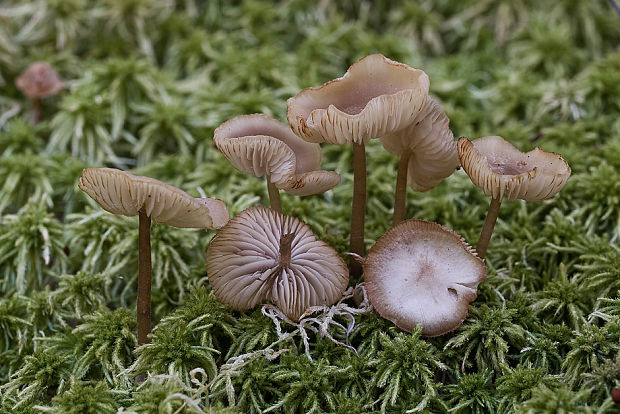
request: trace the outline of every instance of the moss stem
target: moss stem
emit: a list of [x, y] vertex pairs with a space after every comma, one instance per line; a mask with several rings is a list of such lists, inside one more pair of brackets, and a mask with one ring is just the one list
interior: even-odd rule
[[490, 239], [499, 213], [501, 202], [501, 198], [492, 198], [487, 214], [479, 239], [476, 248], [478, 255], [483, 259], [485, 258]]
[[150, 343], [148, 336], [151, 330], [151, 286], [152, 272], [151, 257], [150, 234], [151, 219], [142, 209], [139, 213], [139, 269], [138, 280], [137, 303], [137, 322], [138, 344], [139, 346], [146, 343]]
[[[363, 257], [365, 255], [364, 242], [364, 227], [366, 204], [366, 160], [364, 143], [353, 143], [354, 182], [351, 219], [350, 240], [350, 252]], [[362, 266], [357, 260], [350, 260], [350, 266], [351, 276], [356, 277], [360, 277], [362, 273]]]
[[393, 226], [394, 226], [401, 222], [405, 218], [406, 202], [406, 190], [408, 166], [411, 152], [407, 151], [402, 154], [399, 160], [394, 201], [394, 205]]
[[275, 185], [271, 180], [269, 175], [266, 176], [268, 192], [270, 201], [270, 205], [272, 209], [282, 214], [282, 210], [280, 194], [278, 189]]

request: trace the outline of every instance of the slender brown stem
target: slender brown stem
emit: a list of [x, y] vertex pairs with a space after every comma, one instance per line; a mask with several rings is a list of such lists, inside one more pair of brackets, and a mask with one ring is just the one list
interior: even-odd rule
[[[365, 147], [363, 143], [359, 144], [353, 142], [354, 183], [351, 220], [350, 241], [350, 252], [363, 257], [365, 255], [364, 242], [364, 227], [366, 204], [366, 164]], [[362, 275], [362, 266], [357, 260], [351, 259], [350, 266], [351, 276], [358, 277]]]
[[501, 198], [492, 198], [487, 214], [479, 239], [477, 245], [476, 250], [479, 256], [483, 259], [485, 258], [490, 239], [499, 213], [501, 202]]
[[401, 155], [399, 162], [397, 173], [396, 187], [395, 191], [393, 225], [394, 226], [401, 222], [405, 218], [406, 202], [406, 190], [408, 166], [411, 152], [407, 151]]
[[137, 318], [138, 346], [150, 342], [148, 335], [151, 330], [151, 284], [152, 272], [151, 257], [150, 234], [151, 219], [142, 209], [139, 213], [139, 266], [138, 281], [137, 304]]
[[280, 238], [280, 242], [279, 251], [280, 257], [279, 264], [284, 267], [290, 266], [291, 262], [292, 242], [295, 236], [295, 233], [287, 233]]
[[40, 98], [35, 97], [31, 99], [32, 103], [32, 120], [34, 124], [38, 124], [39, 120], [40, 120], [41, 108], [41, 103]]
[[280, 195], [279, 191], [275, 184], [271, 182], [269, 174], [266, 176], [268, 192], [270, 201], [270, 205], [272, 209], [282, 214], [282, 209]]

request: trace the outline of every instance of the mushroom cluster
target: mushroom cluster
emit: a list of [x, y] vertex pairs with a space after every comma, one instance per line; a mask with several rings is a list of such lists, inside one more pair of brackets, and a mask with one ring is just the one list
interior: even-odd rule
[[[343, 76], [319, 86], [305, 89], [287, 101], [288, 126], [264, 114], [240, 115], [220, 125], [214, 132], [214, 144], [237, 170], [266, 178], [271, 207], [250, 207], [230, 220], [223, 202], [211, 199], [196, 199], [178, 189], [147, 177], [137, 177], [117, 169], [85, 169], [78, 185], [106, 210], [116, 214], [140, 215], [140, 263], [138, 297], [138, 319], [139, 343], [145, 343], [150, 329], [150, 267], [149, 232], [151, 219], [179, 227], [220, 228], [207, 249], [207, 276], [217, 298], [234, 310], [244, 311], [264, 302], [275, 304], [290, 321], [297, 322], [317, 306], [330, 306], [340, 299], [349, 282], [349, 274], [358, 278], [363, 270], [368, 297], [376, 310], [403, 330], [411, 331], [421, 324], [424, 336], [438, 336], [455, 329], [466, 319], [468, 304], [476, 298], [478, 285], [486, 278], [485, 254], [502, 198], [542, 201], [556, 194], [566, 183], [572, 170], [560, 155], [537, 149], [524, 154], [500, 137], [486, 137], [471, 141], [463, 137], [457, 143], [449, 127], [449, 120], [437, 101], [429, 96], [429, 78], [424, 72], [375, 53], [353, 64]], [[322, 157], [320, 143], [353, 145], [354, 179], [349, 252], [361, 260], [350, 263], [350, 272], [341, 256], [326, 243], [317, 239], [309, 227], [297, 218], [283, 215], [279, 190], [302, 196], [324, 193], [341, 182], [339, 173], [320, 169]], [[406, 185], [417, 191], [430, 190], [455, 171], [460, 163], [476, 186], [493, 199], [475, 251], [458, 233], [438, 224], [415, 219], [405, 220]], [[399, 158], [394, 205], [393, 227], [374, 244], [364, 259], [364, 220], [366, 200], [365, 143], [378, 138], [385, 149]]]

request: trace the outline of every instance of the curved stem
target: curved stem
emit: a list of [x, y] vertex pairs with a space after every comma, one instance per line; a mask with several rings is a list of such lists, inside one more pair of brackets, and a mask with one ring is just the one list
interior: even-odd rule
[[269, 174], [266, 176], [268, 192], [270, 201], [270, 205], [272, 209], [282, 214], [282, 209], [280, 196], [279, 191], [275, 185], [275, 184], [271, 182]]
[[394, 201], [394, 205], [393, 226], [394, 226], [401, 222], [405, 218], [406, 202], [406, 193], [407, 175], [409, 160], [411, 155], [411, 151], [407, 151], [401, 155], [398, 166], [396, 185]]
[[479, 239], [476, 247], [476, 251], [481, 259], [485, 258], [490, 239], [499, 213], [501, 202], [501, 198], [492, 198], [487, 214]]
[[151, 219], [142, 209], [139, 213], [139, 267], [138, 280], [137, 303], [137, 322], [138, 346], [150, 342], [148, 335], [151, 330], [151, 286], [152, 272], [151, 257], [150, 234]]
[[[350, 252], [363, 257], [365, 255], [364, 242], [364, 227], [366, 204], [366, 166], [365, 147], [363, 143], [359, 144], [353, 142], [354, 183], [351, 220], [350, 239]], [[362, 265], [352, 258], [350, 265], [351, 276], [358, 277], [362, 275]]]

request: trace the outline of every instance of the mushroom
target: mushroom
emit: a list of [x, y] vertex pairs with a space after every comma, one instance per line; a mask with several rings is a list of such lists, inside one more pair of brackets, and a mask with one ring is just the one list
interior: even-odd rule
[[396, 225], [404, 219], [405, 211], [406, 189], [407, 184], [416, 191], [427, 191], [433, 188], [455, 171], [459, 163], [455, 140], [449, 126], [449, 119], [434, 99], [428, 97], [421, 111], [413, 122], [409, 126], [380, 138], [381, 143], [387, 151], [399, 157], [399, 162], [395, 194], [393, 224]]
[[426, 336], [438, 336], [456, 329], [466, 319], [468, 306], [477, 296], [477, 285], [486, 279], [486, 267], [470, 245], [465, 242], [457, 233], [439, 224], [416, 219], [411, 219], [402, 222], [392, 228], [378, 240], [370, 250], [363, 264], [365, 285], [370, 302], [380, 315], [396, 324], [401, 329], [411, 332], [418, 325], [422, 325], [422, 334]]
[[[364, 256], [364, 223], [366, 203], [366, 169], [364, 144], [373, 138], [379, 138], [393, 132], [404, 128], [413, 122], [423, 106], [429, 90], [429, 78], [423, 71], [414, 69], [405, 64], [393, 61], [380, 54], [372, 54], [353, 64], [342, 77], [328, 82], [319, 87], [306, 88], [287, 101], [287, 118], [294, 132], [306, 141], [353, 145], [354, 181], [350, 238], [350, 252]], [[359, 276], [362, 268], [354, 261], [351, 267], [352, 274]]]
[[522, 199], [528, 201], [541, 201], [552, 197], [562, 189], [571, 175], [571, 168], [561, 155], [551, 152], [547, 152], [538, 147], [526, 153], [519, 151], [516, 147], [499, 136], [487, 136], [471, 141], [465, 137], [461, 137], [458, 141], [457, 147], [461, 165], [474, 184], [483, 190], [486, 195], [492, 198], [476, 249], [481, 258], [485, 257], [492, 232], [497, 219], [502, 199], [506, 195], [509, 200]]
[[271, 208], [282, 213], [280, 198], [278, 189], [282, 189], [294, 195], [307, 195], [323, 193], [340, 183], [340, 175], [334, 172], [320, 170], [322, 155], [319, 145], [306, 142], [294, 134], [288, 126], [268, 116], [262, 114], [240, 115], [219, 126], [214, 132], [214, 144], [238, 170], [260, 177], [266, 175], [267, 184]]
[[136, 176], [120, 170], [108, 168], [88, 168], [83, 170], [78, 186], [108, 212], [129, 216], [139, 215], [139, 265], [137, 303], [138, 345], [150, 342], [148, 336], [151, 329], [151, 258], [150, 231], [151, 219], [157, 223], [164, 223], [176, 227], [214, 229], [224, 226], [229, 219], [229, 215], [225, 205], [221, 200], [206, 198], [194, 198], [180, 189], [148, 177]]
[[35, 62], [28, 67], [15, 81], [16, 86], [28, 97], [32, 100], [32, 117], [35, 124], [39, 122], [41, 107], [40, 99], [54, 95], [64, 87], [64, 86], [57, 73], [47, 62]]
[[346, 287], [349, 279], [346, 264], [336, 251], [323, 241], [317, 240], [309, 226], [296, 218], [284, 215], [269, 208], [259, 206], [246, 209], [229, 221], [212, 240], [207, 250], [207, 275], [217, 298], [234, 310], [245, 311], [264, 301], [272, 302], [291, 320], [297, 322], [307, 309], [313, 306], [329, 306], [338, 301]]

